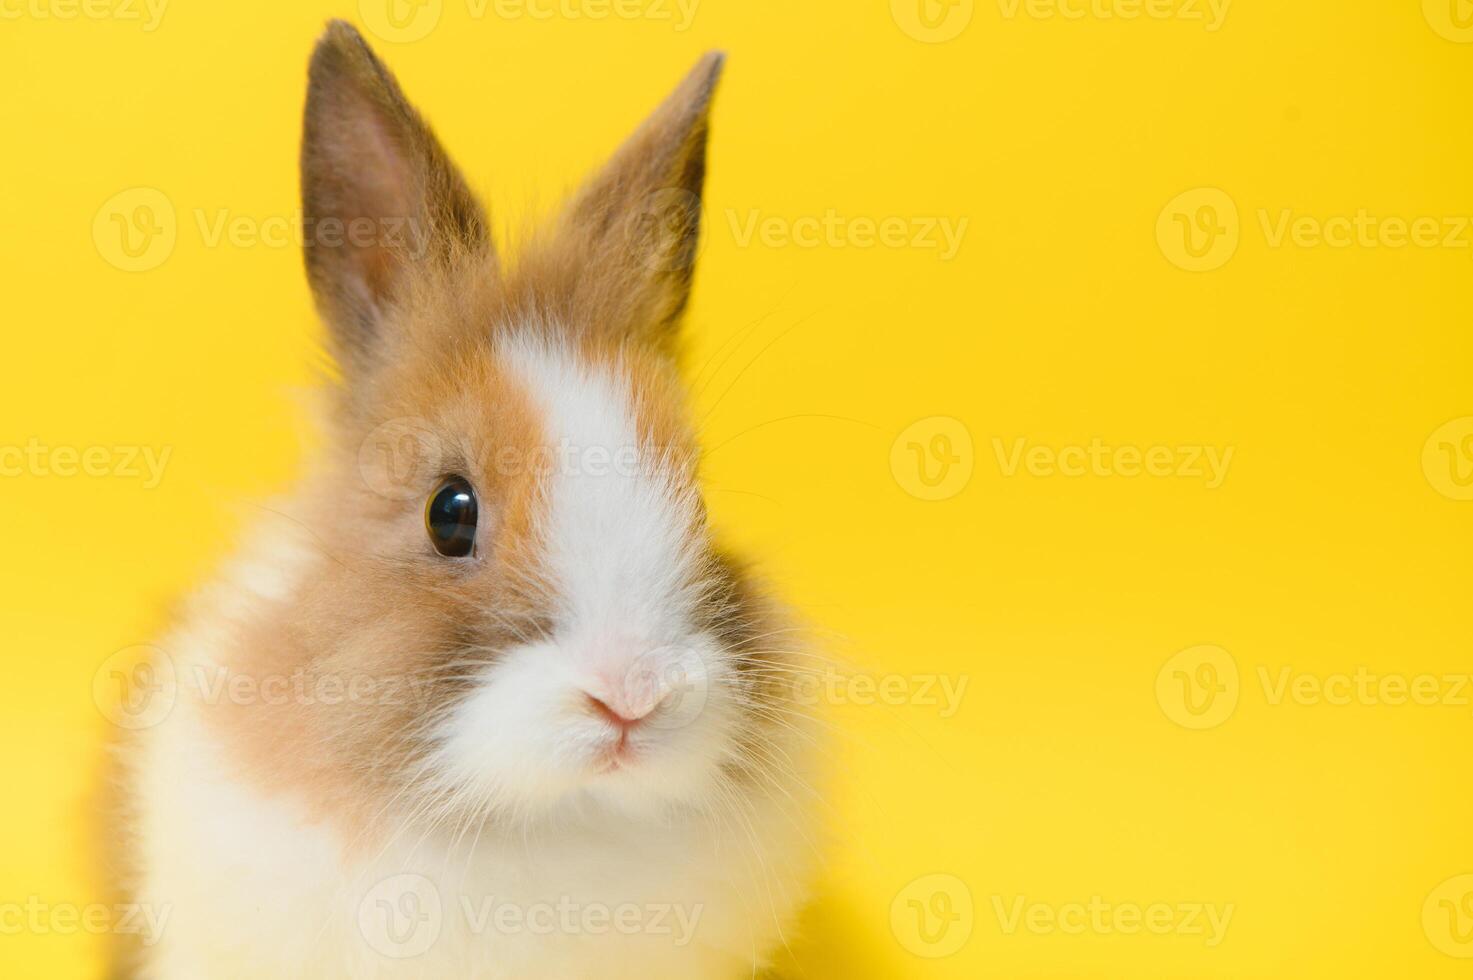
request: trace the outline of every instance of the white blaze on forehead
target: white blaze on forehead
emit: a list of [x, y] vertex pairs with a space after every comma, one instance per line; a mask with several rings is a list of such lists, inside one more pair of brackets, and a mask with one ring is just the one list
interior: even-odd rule
[[524, 335], [507, 342], [500, 355], [527, 388], [554, 454], [544, 489], [546, 504], [539, 529], [547, 571], [552, 575], [569, 627], [594, 639], [615, 638], [644, 643], [665, 643], [686, 629], [694, 600], [691, 584], [699, 553], [690, 538], [697, 506], [694, 492], [639, 430], [635, 408], [636, 393], [620, 364], [591, 363], [558, 343]]

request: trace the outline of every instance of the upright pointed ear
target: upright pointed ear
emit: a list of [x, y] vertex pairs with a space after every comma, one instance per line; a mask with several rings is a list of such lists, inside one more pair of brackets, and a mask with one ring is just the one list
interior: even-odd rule
[[301, 172], [307, 271], [317, 305], [327, 323], [337, 361], [348, 375], [369, 356], [386, 314], [418, 267], [447, 264], [465, 256], [492, 258], [487, 215], [422, 118], [405, 98], [398, 84], [353, 26], [332, 20], [311, 57], [301, 156]]
[[620, 335], [666, 345], [688, 300], [699, 241], [710, 105], [725, 57], [717, 51], [704, 56], [686, 78], [576, 196], [565, 213], [558, 243], [562, 252], [581, 272], [574, 281], [581, 307], [602, 328]]

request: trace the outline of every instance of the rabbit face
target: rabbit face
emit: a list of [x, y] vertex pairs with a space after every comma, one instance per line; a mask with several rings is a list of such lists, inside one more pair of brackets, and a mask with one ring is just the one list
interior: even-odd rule
[[532, 237], [509, 266], [495, 255], [486, 215], [427, 127], [356, 32], [341, 23], [331, 28], [313, 58], [302, 157], [308, 272], [343, 377], [330, 422], [329, 451], [294, 517], [310, 532], [302, 571], [267, 612], [241, 625], [252, 671], [304, 671], [399, 694], [224, 714], [264, 777], [306, 785], [323, 810], [369, 821], [397, 806], [405, 812], [533, 812], [588, 799], [631, 812], [711, 805], [761, 768], [754, 748], [792, 726], [787, 669], [770, 647], [780, 619], [738, 566], [713, 547], [696, 478], [698, 456], [670, 354], [675, 323], [686, 303], [698, 237], [708, 108], [721, 59], [707, 57], [544, 233]]

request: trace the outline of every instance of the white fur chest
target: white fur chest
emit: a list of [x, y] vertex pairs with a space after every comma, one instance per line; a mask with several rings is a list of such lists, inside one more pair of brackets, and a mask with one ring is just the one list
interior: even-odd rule
[[[795, 909], [805, 856], [778, 809], [730, 817], [755, 822], [643, 826], [612, 816], [571, 815], [560, 823], [513, 831], [444, 828], [430, 835], [407, 831], [388, 844], [349, 858], [335, 832], [312, 824], [287, 800], [270, 800], [234, 784], [193, 714], [183, 704], [147, 749], [142, 844], [148, 872], [138, 898], [164, 927], [152, 941], [144, 976], [153, 980], [276, 977], [446, 977], [513, 978], [588, 977], [688, 978], [748, 976]], [[763, 838], [762, 854], [753, 851], [751, 833]]]

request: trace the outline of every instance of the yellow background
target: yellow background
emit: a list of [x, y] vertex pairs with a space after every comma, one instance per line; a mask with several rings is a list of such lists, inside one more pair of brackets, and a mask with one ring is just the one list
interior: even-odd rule
[[[706, 48], [731, 54], [715, 116], [705, 244], [688, 333], [716, 520], [832, 638], [832, 650], [861, 674], [966, 678], [960, 710], [947, 718], [912, 685], [904, 704], [841, 704], [828, 874], [795, 956], [805, 977], [1456, 977], [1471, 969], [1433, 890], [1473, 868], [1470, 704], [1274, 703], [1261, 676], [1468, 674], [1471, 501], [1456, 499], [1431, 434], [1471, 415], [1473, 231], [1428, 248], [1274, 238], [1281, 217], [1435, 218], [1447, 230], [1473, 211], [1472, 45], [1452, 0], [1236, 0], [1213, 31], [1198, 0], [1167, 3], [1167, 19], [1074, 0], [1078, 18], [1001, 0], [932, 7], [929, 31], [914, 0], [700, 0], [687, 29], [655, 16], [503, 16], [463, 0], [444, 0], [426, 37], [377, 46], [504, 224], [540, 212], [606, 155]], [[92, 698], [92, 673], [112, 652], [155, 637], [173, 600], [219, 561], [260, 498], [287, 486], [301, 459], [317, 332], [295, 247], [207, 240], [221, 215], [253, 225], [295, 215], [297, 141], [306, 56], [327, 15], [365, 21], [354, 3], [170, 1], [153, 30], [103, 3], [78, 17], [69, 0], [0, 1], [0, 257], [4, 342], [0, 445], [170, 447], [163, 481], [25, 473], [0, 478], [0, 714], [7, 760], [0, 824], [0, 903], [99, 901], [84, 824], [106, 725]], [[1004, 471], [1011, 447], [1109, 445], [1233, 448], [1227, 479]], [[1071, 903], [1231, 905], [1226, 936], [1012, 929], [999, 920], [1020, 897], [1058, 911]], [[1193, 730], [1156, 677], [1172, 656], [1203, 644], [1222, 648], [1238, 672], [1236, 711], [1215, 727]], [[111, 265], [106, 202], [138, 186], [159, 190], [174, 210], [174, 251], [147, 272]], [[102, 942], [92, 936], [0, 933], [0, 974], [19, 977], [96, 976]], [[959, 493], [921, 501], [902, 429], [946, 417]], [[916, 243], [867, 246], [860, 219], [969, 222], [956, 256]], [[972, 920], [951, 922], [945, 959], [915, 931], [905, 901], [944, 911], [922, 876], [937, 875]], [[1170, 233], [1198, 220], [1220, 232], [1226, 263], [1198, 272]], [[843, 230], [816, 248], [782, 240], [832, 211]], [[739, 241], [754, 211], [778, 233]], [[1204, 213], [1200, 188], [1220, 190], [1231, 206]], [[559, 0], [588, 15], [599, 0]]]

